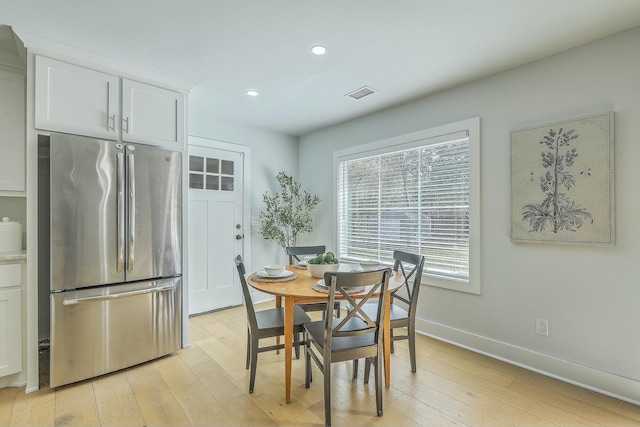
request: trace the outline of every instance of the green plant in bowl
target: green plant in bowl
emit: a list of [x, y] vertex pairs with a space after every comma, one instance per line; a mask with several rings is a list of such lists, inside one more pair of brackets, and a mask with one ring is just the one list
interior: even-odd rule
[[312, 277], [319, 278], [323, 278], [325, 272], [330, 271], [337, 271], [339, 266], [339, 261], [332, 252], [328, 252], [325, 254], [319, 255], [307, 261], [307, 267]]

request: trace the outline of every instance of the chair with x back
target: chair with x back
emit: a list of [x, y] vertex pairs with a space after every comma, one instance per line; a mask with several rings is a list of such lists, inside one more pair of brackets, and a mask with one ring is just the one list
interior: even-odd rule
[[[260, 347], [260, 340], [264, 338], [277, 337], [284, 335], [284, 308], [278, 308], [256, 311], [253, 305], [247, 282], [245, 277], [246, 273], [242, 258], [239, 254], [235, 259], [235, 262], [241, 283], [247, 315], [247, 342], [246, 369], [250, 369], [250, 376], [249, 393], [253, 393], [255, 381], [257, 364], [257, 359], [258, 353], [274, 350], [283, 349], [285, 344], [280, 343], [278, 344]], [[298, 306], [294, 304], [294, 329], [293, 329], [295, 340], [294, 345], [296, 353], [296, 357], [299, 358], [299, 347], [305, 343], [299, 339], [303, 329], [302, 325], [311, 320], [307, 314]]]
[[319, 255], [324, 253], [326, 249], [325, 245], [319, 245], [317, 246], [290, 246], [286, 248], [286, 252], [289, 257], [289, 264], [293, 264], [293, 260], [302, 261], [299, 256], [310, 255]]
[[[424, 256], [396, 250], [393, 254], [394, 264], [393, 270], [396, 272], [400, 271], [404, 279], [404, 285], [391, 294], [390, 316], [391, 330], [391, 352], [394, 351], [394, 341], [403, 340], [408, 340], [411, 366], [411, 372], [416, 372], [415, 329], [415, 318], [419, 292], [424, 264]], [[394, 328], [406, 328], [408, 333], [400, 335], [394, 334]], [[365, 377], [364, 382], [368, 382], [370, 364], [367, 361], [365, 365]], [[372, 305], [368, 305], [362, 309], [368, 313], [373, 313], [376, 307]], [[356, 378], [357, 374], [358, 361], [354, 359], [353, 378]], [[406, 305], [406, 309], [394, 303], [399, 300]], [[353, 308], [347, 305], [347, 312]]]
[[[328, 302], [325, 319], [304, 324], [306, 346], [305, 369], [305, 387], [309, 388], [312, 379], [311, 370], [311, 359], [323, 373], [325, 420], [325, 426], [331, 426], [331, 363], [364, 358], [372, 363], [375, 369], [376, 398], [377, 416], [383, 415], [382, 395], [382, 377], [383, 349], [381, 338], [381, 330], [384, 319], [384, 305], [388, 296], [387, 292], [391, 268], [367, 272], [328, 272], [323, 276], [328, 288]], [[354, 309], [343, 318], [334, 318], [330, 308], [336, 299], [336, 295], [346, 299]], [[362, 307], [372, 300], [376, 308], [372, 314], [363, 311]]]
[[[289, 264], [293, 264], [294, 259], [298, 262], [302, 261], [299, 256], [310, 255], [318, 255], [323, 254], [326, 250], [325, 245], [320, 245], [316, 246], [290, 246], [286, 248], [286, 252], [289, 257]], [[320, 311], [324, 312], [326, 309], [326, 302], [317, 302], [315, 303], [304, 303], [299, 305], [307, 312], [315, 312]], [[334, 307], [337, 317], [340, 317], [340, 307], [341, 309], [340, 301], [335, 301]]]

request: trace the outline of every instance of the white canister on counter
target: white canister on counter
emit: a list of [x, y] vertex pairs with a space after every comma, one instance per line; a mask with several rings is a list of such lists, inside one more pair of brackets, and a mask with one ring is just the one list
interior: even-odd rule
[[0, 252], [10, 252], [22, 250], [22, 227], [20, 223], [10, 221], [10, 217], [3, 217], [0, 223]]

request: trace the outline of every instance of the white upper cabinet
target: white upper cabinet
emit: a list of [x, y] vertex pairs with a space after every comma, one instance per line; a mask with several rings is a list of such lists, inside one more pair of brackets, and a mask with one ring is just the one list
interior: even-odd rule
[[177, 92], [129, 80], [123, 78], [122, 83], [122, 141], [137, 142], [158, 145], [178, 149], [184, 146], [184, 95]]
[[182, 93], [131, 80], [36, 55], [35, 104], [35, 128], [40, 129], [117, 140], [163, 146], [179, 150], [184, 149], [185, 119], [185, 97]]
[[0, 128], [1, 132], [0, 143], [0, 191], [25, 191], [25, 80], [23, 75], [0, 70]]
[[117, 122], [119, 118], [118, 110], [119, 92], [119, 78], [115, 76], [58, 61], [44, 57], [36, 56], [35, 91], [35, 128], [40, 129], [118, 140], [118, 131]]

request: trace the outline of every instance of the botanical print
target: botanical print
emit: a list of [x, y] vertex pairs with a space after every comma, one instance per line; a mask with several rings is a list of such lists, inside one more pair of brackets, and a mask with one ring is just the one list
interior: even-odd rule
[[539, 127], [512, 131], [512, 241], [582, 243], [612, 245], [614, 240], [613, 201], [613, 113], [607, 113]]
[[552, 228], [554, 233], [564, 230], [574, 231], [583, 225], [584, 221], [589, 220], [593, 223], [591, 214], [568, 197], [567, 193], [576, 183], [570, 167], [575, 165], [575, 160], [578, 156], [577, 149], [571, 147], [571, 142], [579, 137], [573, 129], [566, 131], [561, 127], [557, 130], [552, 128], [539, 143], [546, 145], [546, 151], [541, 151], [541, 159], [543, 166], [547, 171], [540, 179], [540, 189], [546, 196], [540, 204], [527, 204], [524, 208], [522, 219], [529, 222], [532, 231], [542, 231], [547, 227]]

